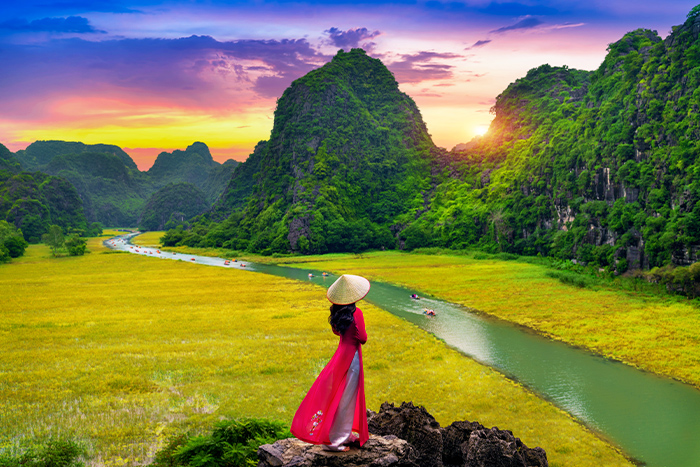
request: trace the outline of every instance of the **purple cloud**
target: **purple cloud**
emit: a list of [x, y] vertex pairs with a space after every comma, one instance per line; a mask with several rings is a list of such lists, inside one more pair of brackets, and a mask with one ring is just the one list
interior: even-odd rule
[[400, 55], [401, 59], [388, 65], [388, 67], [394, 74], [399, 83], [416, 83], [429, 80], [435, 80], [453, 78], [452, 70], [455, 66], [441, 63], [433, 63], [433, 60], [440, 59], [448, 59], [463, 58], [459, 55], [451, 53], [441, 53], [435, 52], [423, 51], [415, 54], [410, 54]]
[[295, 79], [326, 62], [330, 58], [318, 52], [304, 39], [218, 41], [208, 36], [192, 36], [178, 39], [128, 39], [97, 41], [86, 41], [78, 38], [47, 41], [42, 46], [18, 45], [2, 48], [0, 53], [4, 66], [13, 72], [0, 74], [0, 100], [13, 100], [22, 98], [39, 99], [43, 96], [61, 95], [68, 91], [80, 90], [82, 95], [108, 93], [124, 96], [146, 96], [199, 107], [225, 107], [243, 99], [250, 99], [249, 93], [240, 92], [251, 87], [261, 97], [279, 97], [284, 89]]
[[493, 33], [498, 34], [514, 30], [525, 29], [531, 29], [536, 27], [543, 23], [542, 21], [534, 17], [528, 16], [519, 21], [512, 25], [499, 28], [489, 32]]
[[486, 40], [479, 40], [476, 42], [471, 46], [466, 48], [465, 50], [469, 50], [482, 47], [493, 41], [489, 39]]
[[66, 18], [45, 18], [34, 20], [30, 22], [24, 19], [17, 19], [5, 21], [0, 24], [0, 29], [22, 32], [42, 32], [65, 33], [105, 33], [105, 31], [98, 30], [91, 26], [86, 18], [77, 16], [70, 16]]
[[[346, 31], [341, 30], [335, 27], [331, 27], [331, 28], [323, 32], [328, 34], [331, 44], [339, 48], [348, 49], [360, 47], [360, 41], [370, 41], [382, 33], [379, 31], [370, 31], [366, 28], [352, 28]], [[375, 44], [372, 42], [366, 42], [361, 45], [367, 49], [371, 49]]]

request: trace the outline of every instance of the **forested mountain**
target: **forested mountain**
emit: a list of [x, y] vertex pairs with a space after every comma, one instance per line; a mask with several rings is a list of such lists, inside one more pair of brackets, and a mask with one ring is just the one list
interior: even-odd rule
[[131, 157], [118, 146], [102, 144], [88, 145], [78, 142], [52, 141], [38, 141], [12, 155], [3, 145], [0, 149], [0, 168], [17, 173], [20, 169], [20, 162], [25, 170], [35, 170], [65, 178], [74, 186], [80, 197], [86, 218], [90, 221], [100, 221], [103, 225], [118, 226], [132, 226], [136, 225], [149, 198], [159, 189], [169, 184], [189, 181], [205, 192], [206, 201], [201, 210], [204, 210], [216, 200], [226, 186], [238, 162], [231, 160], [222, 165], [213, 160], [207, 146], [203, 143], [195, 143], [183, 151], [165, 152], [160, 154], [153, 167], [147, 172], [140, 172]]
[[429, 210], [402, 234], [414, 245], [479, 245], [492, 251], [552, 255], [616, 268], [619, 272], [629, 268], [696, 262], [700, 239], [700, 47], [700, 17], [696, 10], [663, 41], [655, 31], [637, 29], [610, 45], [604, 62], [593, 73], [543, 65], [509, 86], [499, 97], [493, 110], [496, 116], [487, 135], [463, 152], [451, 154], [450, 177], [437, 188]]
[[[385, 247], [393, 248], [395, 243], [391, 227], [412, 221], [424, 205], [431, 183], [431, 162], [435, 149], [415, 103], [399, 89], [393, 76], [380, 61], [369, 57], [359, 48], [346, 53], [340, 50], [331, 62], [295, 81], [279, 99], [274, 118], [274, 125], [269, 141], [259, 143], [251, 157], [236, 169], [228, 187], [210, 213], [201, 219], [186, 240], [189, 244], [217, 245], [270, 253], [291, 251], [323, 252]], [[235, 211], [218, 225], [211, 222], [226, 216]]]
[[70, 154], [80, 154], [86, 152], [111, 154], [117, 156], [124, 164], [128, 169], [137, 170], [136, 165], [129, 155], [116, 145], [98, 144], [89, 145], [79, 142], [53, 141], [36, 141], [28, 146], [25, 150], [19, 150], [15, 155], [22, 165], [25, 170], [33, 170], [49, 163], [55, 156]]
[[18, 173], [21, 169], [21, 165], [13, 155], [4, 145], [0, 144], [0, 171], [4, 170], [11, 173]]
[[134, 226], [149, 194], [153, 191], [147, 177], [136, 169], [129, 169], [118, 156], [109, 153], [91, 152], [78, 153], [57, 155], [46, 164], [40, 167], [43, 172], [62, 177], [70, 181], [81, 196], [86, 217], [90, 220], [95, 220], [109, 226]]
[[161, 152], [153, 165], [147, 172], [151, 181], [159, 188], [172, 183], [191, 183], [204, 191], [210, 203], [214, 202], [224, 189], [238, 163], [230, 159], [223, 165], [213, 159], [206, 144], [199, 142], [195, 142], [184, 151], [176, 150], [171, 153]]
[[161, 230], [186, 224], [188, 220], [205, 211], [210, 205], [207, 201], [204, 193], [194, 185], [190, 183], [179, 183], [167, 185], [152, 195], [146, 204], [137, 224], [141, 230]]
[[89, 227], [83, 212], [81, 201], [75, 189], [67, 180], [39, 172], [30, 173], [26, 172], [14, 174], [0, 169], [0, 220], [5, 220], [20, 229], [27, 240], [31, 242], [38, 242], [50, 225], [60, 225], [65, 232], [86, 233]]
[[294, 82], [278, 101], [272, 133], [239, 168], [216, 205], [186, 233], [177, 236], [183, 244], [210, 246], [217, 245], [265, 253], [346, 251], [368, 247], [409, 248], [436, 246], [456, 248], [476, 246], [485, 250], [572, 258], [621, 271], [633, 267], [696, 262], [700, 243], [700, 18], [697, 8], [663, 41], [654, 30], [635, 30], [609, 46], [607, 57], [595, 72], [543, 65], [528, 72], [499, 95], [492, 111], [496, 114], [487, 135], [449, 152], [434, 147], [412, 99], [398, 91], [393, 75], [377, 60], [367, 57], [363, 51], [340, 52], [331, 62]]

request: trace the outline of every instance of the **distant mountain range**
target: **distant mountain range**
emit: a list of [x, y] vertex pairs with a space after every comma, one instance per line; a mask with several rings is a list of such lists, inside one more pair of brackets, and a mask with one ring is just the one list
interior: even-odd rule
[[[97, 221], [106, 226], [138, 226], [151, 197], [160, 190], [170, 187], [165, 193], [176, 201], [163, 203], [163, 193], [159, 194], [160, 203], [151, 203], [148, 214], [169, 219], [173, 213], [187, 213], [191, 217], [209, 208], [222, 192], [238, 163], [230, 160], [223, 164], [214, 161], [205, 143], [195, 143], [183, 151], [164, 152], [159, 155], [153, 167], [148, 172], [140, 172], [131, 157], [118, 146], [102, 144], [89, 145], [78, 142], [52, 141], [38, 141], [12, 155], [3, 145], [0, 150], [0, 190], [4, 191], [5, 198], [0, 208], [0, 219], [12, 220], [23, 231], [26, 238], [36, 240], [50, 223], [58, 223], [59, 214], [49, 215], [50, 205], [35, 196], [37, 202], [48, 209], [44, 210], [37, 208], [29, 209], [24, 196], [38, 195], [39, 189], [17, 190], [20, 182], [43, 186], [46, 174], [52, 180], [60, 180], [77, 194], [72, 203], [63, 203], [66, 210], [74, 210], [75, 222], [63, 222], [66, 229], [85, 230], [91, 222]], [[27, 223], [23, 218], [28, 216], [42, 219], [27, 233]], [[173, 208], [173, 212], [153, 212], [154, 206]], [[202, 199], [189, 197], [193, 188], [202, 194]], [[165, 223], [154, 225], [163, 229]]]

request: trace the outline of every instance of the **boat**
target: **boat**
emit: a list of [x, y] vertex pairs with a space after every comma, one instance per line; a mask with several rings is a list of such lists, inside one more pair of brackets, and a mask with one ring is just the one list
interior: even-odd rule
[[314, 277], [314, 276], [311, 272], [310, 274], [309, 272], [308, 277]]
[[326, 277], [330, 275], [329, 274], [325, 272], [324, 273], [323, 271], [322, 276]]

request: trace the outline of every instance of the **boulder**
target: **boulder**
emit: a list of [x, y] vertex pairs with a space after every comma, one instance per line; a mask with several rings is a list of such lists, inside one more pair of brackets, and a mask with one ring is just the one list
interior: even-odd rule
[[381, 405], [379, 413], [375, 413], [368, 410], [368, 426], [370, 433], [381, 435], [394, 435], [409, 442], [418, 452], [418, 458], [417, 463], [422, 467], [443, 467], [442, 456], [443, 447], [442, 436], [439, 423], [422, 407], [415, 407], [412, 402], [403, 402], [399, 408], [390, 403], [386, 402]]
[[520, 439], [513, 436], [512, 432], [495, 428], [487, 429], [482, 427], [481, 429], [472, 430], [467, 443], [462, 445], [460, 450], [463, 456], [463, 461], [455, 465], [467, 467], [548, 467], [548, 463], [545, 451], [539, 447], [531, 449], [524, 445]]
[[274, 443], [260, 446], [258, 450], [259, 467], [325, 467], [420, 467], [420, 464], [416, 463], [416, 451], [409, 443], [392, 435], [386, 437], [371, 435], [369, 439], [361, 448], [353, 446], [346, 452], [331, 452], [323, 450], [321, 446], [309, 444], [294, 438], [280, 440]]

